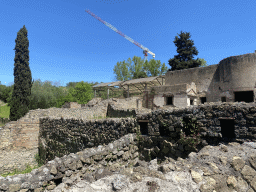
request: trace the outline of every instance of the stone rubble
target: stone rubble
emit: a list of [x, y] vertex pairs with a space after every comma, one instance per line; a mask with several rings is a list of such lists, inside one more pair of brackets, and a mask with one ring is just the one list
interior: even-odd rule
[[[12, 192], [17, 191], [25, 192], [34, 191], [38, 192], [43, 191], [47, 192], [54, 191], [84, 191], [91, 192], [96, 191], [100, 192], [115, 191], [129, 191], [133, 192], [148, 191], [174, 191], [181, 192], [199, 191], [203, 192], [222, 191], [252, 192], [256, 190], [256, 153], [254, 148], [255, 155], [248, 155], [249, 164], [246, 164], [244, 160], [239, 156], [235, 156], [231, 159], [220, 158], [220, 162], [234, 172], [234, 175], [226, 175], [221, 173], [220, 165], [209, 162], [211, 168], [199, 167], [197, 165], [198, 159], [210, 155], [207, 151], [210, 146], [205, 146], [204, 151], [202, 149], [199, 153], [191, 152], [186, 160], [179, 157], [165, 159], [165, 161], [158, 165], [156, 159], [149, 162], [140, 161], [138, 157], [139, 155], [135, 148], [128, 155], [127, 150], [132, 142], [136, 139], [136, 135], [130, 134], [106, 146], [99, 146], [96, 148], [86, 150], [60, 158], [56, 157], [53, 161], [50, 161], [45, 165], [27, 174], [22, 174], [4, 178], [0, 178], [0, 191]], [[101, 161], [103, 154], [107, 155], [106, 150], [112, 152], [117, 159], [109, 162]], [[226, 145], [217, 146], [224, 153], [228, 152]], [[229, 143], [228, 145], [238, 146], [240, 143]], [[126, 158], [129, 157], [136, 157], [132, 161]], [[242, 176], [235, 176], [240, 173]], [[189, 160], [193, 160], [191, 165]]]

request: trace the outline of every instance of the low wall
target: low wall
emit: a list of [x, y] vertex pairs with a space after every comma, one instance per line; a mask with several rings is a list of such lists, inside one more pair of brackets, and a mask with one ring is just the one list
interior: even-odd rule
[[133, 160], [137, 158], [139, 154], [138, 152], [138, 148], [136, 145], [136, 134], [129, 134], [107, 145], [95, 147], [78, 152], [74, 154], [65, 155], [61, 158], [55, 157], [54, 160], [47, 162], [47, 164], [37, 169], [32, 170], [31, 173], [9, 176], [5, 178], [0, 176], [0, 191], [8, 191], [6, 192], [15, 191], [38, 191], [51, 190], [55, 188], [60, 182], [66, 182], [77, 173], [81, 174], [85, 179], [93, 175], [89, 172], [89, 166], [95, 164], [102, 163], [102, 167], [106, 167], [106, 162], [108, 162], [110, 166], [110, 170], [116, 170], [121, 164], [129, 163], [133, 164]]
[[119, 106], [119, 108], [114, 105], [109, 104], [108, 107], [107, 112], [107, 116], [110, 117], [131, 117], [135, 118], [136, 116], [136, 110], [135, 108], [131, 109], [120, 108]]

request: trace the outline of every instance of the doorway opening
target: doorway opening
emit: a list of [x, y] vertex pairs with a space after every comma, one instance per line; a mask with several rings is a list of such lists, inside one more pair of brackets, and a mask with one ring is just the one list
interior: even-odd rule
[[206, 101], [206, 97], [200, 97], [201, 103], [202, 104], [204, 104]]
[[226, 97], [221, 97], [221, 102], [226, 102]]
[[173, 105], [173, 97], [166, 97], [166, 105]]
[[148, 122], [138, 122], [140, 126], [140, 131], [142, 135], [148, 135]]
[[231, 119], [223, 118], [218, 120], [220, 120], [221, 129], [222, 139], [225, 140], [231, 140], [235, 138], [234, 125], [234, 119]]

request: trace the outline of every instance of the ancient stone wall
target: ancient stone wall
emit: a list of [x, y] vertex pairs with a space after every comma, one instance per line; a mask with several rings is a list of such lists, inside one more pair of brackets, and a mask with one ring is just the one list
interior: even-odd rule
[[53, 160], [55, 156], [60, 157], [68, 154], [77, 152], [87, 148], [95, 147], [95, 146], [107, 144], [116, 140], [129, 133], [136, 133], [136, 127], [138, 126], [135, 119], [128, 118], [124, 119], [114, 118], [102, 120], [71, 119], [57, 118], [40, 118], [39, 145], [39, 153], [43, 156], [41, 156], [45, 163], [48, 161]]
[[[206, 139], [210, 142], [215, 138], [229, 137], [229, 136], [237, 139], [241, 141], [256, 141], [256, 103], [235, 102], [225, 103], [217, 102], [219, 103], [207, 103], [203, 105], [193, 106], [188, 107], [184, 108], [170, 108], [160, 109], [146, 115], [141, 115], [137, 116], [138, 123], [141, 120], [147, 120], [147, 124], [145, 128], [148, 135], [154, 136], [175, 135], [174, 137], [178, 134], [174, 134], [178, 132], [182, 126], [183, 127], [182, 121], [184, 116], [189, 116], [193, 118], [197, 118], [202, 135]], [[172, 128], [167, 132], [163, 132], [164, 127], [162, 121]], [[176, 125], [177, 129], [174, 129]]]
[[105, 165], [101, 166], [106, 166], [105, 162], [109, 162], [109, 164], [113, 164], [113, 168], [122, 164], [128, 163], [132, 163], [134, 159], [138, 157], [138, 148], [135, 141], [136, 139], [136, 134], [129, 134], [107, 145], [102, 145], [74, 153], [60, 157], [55, 157], [54, 160], [48, 162], [40, 168], [32, 170], [31, 173], [26, 174], [22, 174], [11, 176], [5, 178], [0, 176], [0, 190], [8, 191], [18, 191], [22, 190], [25, 191], [29, 190], [40, 191], [44, 191], [44, 189], [50, 190], [56, 187], [57, 181], [66, 182], [71, 176], [73, 171], [80, 172], [86, 175], [90, 165], [95, 164], [100, 161]]
[[22, 170], [26, 169], [26, 164], [33, 166], [38, 165], [34, 157], [38, 152], [38, 144], [39, 124], [39, 120], [25, 119], [21, 118], [20, 121], [12, 121], [5, 125], [0, 131], [0, 174], [12, 171], [16, 168], [18, 170]]
[[[70, 177], [71, 173], [77, 172], [85, 173], [89, 165], [97, 163], [107, 167], [107, 162], [113, 163], [125, 163], [139, 156], [141, 160], [149, 160], [156, 157], [180, 157], [184, 158], [192, 149], [178, 141], [180, 131], [186, 132], [186, 127], [182, 119], [189, 117], [197, 117], [201, 138], [202, 136], [204, 146], [210, 144], [214, 145], [218, 144], [218, 140], [223, 137], [233, 137], [233, 141], [241, 143], [244, 141], [256, 141], [256, 104], [238, 103], [210, 103], [208, 104], [184, 108], [176, 108], [164, 110], [159, 110], [146, 114], [137, 115], [137, 120], [142, 136], [136, 136], [136, 134], [128, 134], [128, 132], [136, 130], [136, 119], [130, 119], [117, 120], [116, 124], [111, 120], [106, 119], [101, 121], [94, 122], [65, 119], [59, 119], [41, 118], [42, 130], [40, 126], [40, 139], [42, 142], [46, 153], [42, 152], [47, 157], [46, 160], [52, 160], [42, 167], [27, 174], [5, 178], [0, 178], [0, 189], [28, 189], [28, 185], [36, 189], [40, 190], [43, 186], [52, 185], [48, 189], [56, 187], [55, 181], [61, 179], [63, 183]], [[58, 157], [56, 147], [61, 147], [65, 151], [72, 154]], [[116, 139], [122, 135], [126, 135], [112, 143], [108, 143], [112, 138]], [[95, 130], [94, 135], [86, 129], [80, 130], [86, 126], [92, 131]], [[90, 145], [94, 148], [86, 149]], [[233, 130], [231, 124], [233, 120]], [[101, 143], [98, 147], [93, 147]], [[85, 149], [79, 152], [76, 149], [80, 150]], [[225, 124], [226, 120], [230, 121]], [[57, 156], [54, 160], [55, 155]]]
[[76, 102], [67, 102], [61, 107], [64, 108], [81, 108], [81, 104], [79, 104]]
[[[159, 91], [164, 90], [167, 92], [174, 94], [179, 92], [175, 86], [186, 84], [191, 84], [191, 82], [194, 82], [196, 87], [196, 96], [199, 101], [201, 97], [206, 97], [207, 102], [216, 102], [220, 101], [223, 96], [227, 102], [244, 101], [250, 97], [251, 102], [256, 102], [256, 91], [255, 86], [256, 82], [255, 78], [256, 74], [256, 53], [251, 53], [242, 55], [228, 57], [220, 61], [219, 64], [202, 67], [193, 68], [174, 71], [168, 71], [165, 75], [165, 86], [158, 86]], [[235, 94], [238, 92], [244, 92], [249, 91], [253, 93], [253, 96], [249, 95], [245, 95], [242, 100], [237, 99]], [[185, 100], [180, 103], [181, 99], [177, 104], [178, 107], [183, 107], [187, 104]], [[185, 93], [184, 97], [182, 98], [187, 97]], [[189, 96], [188, 99], [192, 99]], [[175, 97], [174, 100], [175, 103]]]
[[[129, 101], [132, 105], [128, 107], [130, 108], [136, 106], [137, 98], [127, 98], [129, 99], [117, 100], [116, 102], [111, 99], [101, 102], [98, 98], [98, 102], [92, 103], [91, 101], [92, 106], [85, 106], [78, 108], [58, 108], [42, 109], [30, 110], [24, 117], [17, 121], [13, 121], [8, 123], [0, 129], [0, 174], [13, 171], [16, 167], [19, 170], [24, 170], [26, 167], [26, 163], [32, 166], [37, 165], [34, 157], [38, 152], [38, 144], [39, 128], [40, 124], [39, 122], [39, 118], [42, 117], [64, 118], [69, 119], [73, 118], [84, 119], [105, 118], [107, 113], [107, 108], [109, 103], [115, 104], [117, 106], [111, 108], [109, 114], [112, 117], [122, 117], [131, 116], [130, 112], [121, 107], [128, 106]], [[70, 107], [69, 102], [64, 105]], [[149, 112], [150, 110], [145, 109], [145, 112]], [[144, 109], [139, 110], [144, 112]], [[136, 113], [134, 110], [132, 114]]]

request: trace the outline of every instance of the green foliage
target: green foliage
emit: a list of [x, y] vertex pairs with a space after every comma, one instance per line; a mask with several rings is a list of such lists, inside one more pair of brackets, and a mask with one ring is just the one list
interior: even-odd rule
[[160, 60], [156, 60], [152, 59], [148, 62], [147, 60], [145, 61], [142, 60], [141, 57], [134, 56], [131, 60], [131, 58], [128, 58], [127, 63], [126, 61], [120, 62], [118, 62], [116, 66], [114, 68], [114, 72], [116, 75], [116, 80], [120, 81], [124, 81], [134, 79], [143, 78], [147, 77], [163, 75], [167, 70], [167, 68], [164, 62], [162, 66]]
[[184, 134], [181, 129], [181, 136], [180, 142], [187, 145], [191, 148], [197, 152], [196, 145], [198, 145], [201, 141], [199, 131], [198, 123], [196, 118], [191, 120], [190, 118], [184, 118], [184, 121], [182, 121], [184, 124], [185, 133]]
[[204, 59], [203, 58], [199, 58], [199, 59], [201, 62], [201, 66], [199, 67], [204, 67], [208, 66], [208, 65]]
[[71, 93], [67, 93], [69, 94], [65, 96], [61, 96], [57, 99], [55, 107], [60, 108], [67, 102], [77, 102], [77, 99], [73, 97]]
[[118, 76], [115, 78], [119, 81], [126, 81], [130, 79], [131, 79], [131, 74], [129, 70], [131, 66], [130, 67], [129, 63], [127, 63], [124, 61], [122, 62], [117, 62], [117, 64], [114, 68], [114, 73]]
[[[181, 144], [186, 145], [188, 146], [193, 150], [197, 151], [196, 145], [197, 145], [201, 142], [199, 130], [197, 119], [192, 119], [188, 117], [184, 117], [184, 120], [182, 120], [184, 127], [183, 127], [185, 132], [183, 134], [183, 132], [181, 129], [180, 140], [177, 142], [183, 143]], [[163, 126], [165, 131], [165, 132], [169, 129], [167, 128], [171, 125], [167, 121], [162, 118], [162, 116], [158, 116], [161, 126]]]
[[190, 36], [190, 33], [183, 33], [182, 30], [180, 34], [177, 34], [181, 37], [176, 36], [174, 41], [173, 41], [177, 47], [177, 51], [178, 55], [175, 55], [174, 58], [169, 60], [169, 64], [171, 67], [170, 71], [172, 71], [184, 69], [193, 68], [201, 66], [202, 62], [198, 59], [195, 60], [193, 59], [194, 55], [198, 55], [198, 51], [197, 50], [195, 46], [194, 48], [194, 44], [193, 40], [189, 40]]
[[162, 75], [167, 71], [167, 67], [166, 67], [164, 62], [161, 66], [161, 62], [160, 60], [156, 60], [152, 59], [148, 62], [146, 61], [144, 65], [144, 68], [147, 72], [148, 70], [148, 76], [152, 76], [153, 77], [157, 76]]
[[73, 97], [77, 99], [79, 104], [84, 104], [88, 103], [93, 97], [92, 85], [91, 87], [91, 85], [82, 81], [82, 82], [77, 83], [75, 87], [76, 88], [70, 88], [70, 93]]
[[8, 86], [8, 87], [4, 85], [0, 85], [0, 100], [6, 103], [7, 103], [7, 100], [9, 96], [9, 94], [13, 88], [14, 85], [10, 86]]
[[31, 94], [31, 88], [33, 83], [30, 69], [29, 64], [29, 49], [28, 51], [29, 42], [27, 36], [27, 30], [24, 25], [17, 34], [17, 38], [15, 39], [16, 45], [15, 44], [14, 72], [14, 86], [12, 94], [12, 98], [10, 102], [10, 119], [11, 121], [15, 121], [19, 119], [25, 115], [29, 110], [28, 105], [29, 107], [29, 98]]

